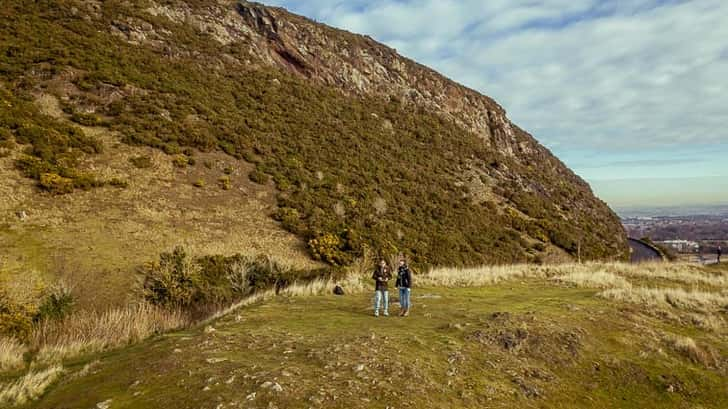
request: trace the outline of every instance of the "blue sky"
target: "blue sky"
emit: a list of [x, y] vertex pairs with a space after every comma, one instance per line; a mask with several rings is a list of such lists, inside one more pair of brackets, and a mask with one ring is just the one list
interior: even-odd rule
[[686, 205], [728, 203], [728, 23], [728, 1], [722, 0], [369, 0], [263, 0], [333, 26], [368, 35], [397, 49], [400, 53], [436, 69], [447, 76], [496, 99], [508, 111], [509, 118], [536, 137], [590, 183], [598, 195], [614, 207]]

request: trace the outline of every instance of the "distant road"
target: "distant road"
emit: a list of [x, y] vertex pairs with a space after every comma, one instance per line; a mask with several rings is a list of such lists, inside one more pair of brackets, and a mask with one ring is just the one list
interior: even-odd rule
[[637, 263], [653, 261], [662, 261], [662, 257], [660, 253], [651, 247], [645, 244], [640, 241], [635, 239], [629, 238], [628, 243], [632, 250], [631, 257], [631, 263]]

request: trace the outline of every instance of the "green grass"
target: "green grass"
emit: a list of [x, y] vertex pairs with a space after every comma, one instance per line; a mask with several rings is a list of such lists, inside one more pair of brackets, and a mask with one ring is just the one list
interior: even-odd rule
[[[370, 295], [281, 298], [251, 306], [211, 324], [217, 330], [209, 335], [201, 328], [159, 337], [136, 346], [66, 364], [68, 373], [33, 408], [90, 407], [112, 398], [114, 408], [201, 407], [262, 407], [398, 408], [546, 407], [550, 408], [605, 407], [635, 408], [652, 407], [689, 407], [722, 408], [728, 404], [725, 382], [726, 368], [707, 368], [692, 362], [667, 348], [650, 333], [682, 333], [686, 328], [642, 314], [639, 308], [594, 298], [595, 291], [548, 286], [529, 280], [476, 289], [415, 289], [411, 318], [371, 317]], [[690, 335], [701, 344], [711, 344], [726, 353], [725, 335], [690, 329]], [[523, 342], [508, 350], [502, 342], [520, 330], [528, 334]], [[279, 383], [284, 389], [279, 393], [260, 387], [266, 381]], [[86, 363], [98, 361], [86, 375], [74, 376]], [[255, 400], [245, 400], [254, 391]], [[209, 359], [224, 359], [210, 364]]]

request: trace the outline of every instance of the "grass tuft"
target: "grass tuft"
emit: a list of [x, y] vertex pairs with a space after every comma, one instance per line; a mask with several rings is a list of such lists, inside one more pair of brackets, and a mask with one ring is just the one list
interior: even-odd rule
[[605, 290], [598, 295], [604, 298], [624, 302], [629, 302], [662, 307], [671, 307], [679, 309], [703, 312], [717, 311], [728, 305], [728, 295], [718, 293], [698, 291], [690, 291], [680, 288], [652, 288], [638, 287], [636, 288], [618, 288]]
[[0, 337], [0, 372], [2, 372], [17, 369], [23, 366], [24, 362], [23, 356], [27, 351], [27, 347], [26, 347], [13, 338]]
[[573, 284], [580, 287], [607, 289], [612, 288], [619, 288], [628, 289], [633, 286], [624, 278], [615, 274], [602, 271], [587, 272], [585, 271], [577, 271], [553, 278], [553, 280], [560, 282]]
[[63, 366], [57, 365], [38, 371], [31, 371], [21, 378], [9, 384], [0, 384], [0, 403], [3, 407], [24, 405], [38, 399], [52, 383], [59, 379], [63, 372]]
[[177, 310], [168, 310], [145, 304], [115, 309], [100, 313], [94, 312], [81, 312], [75, 313], [61, 320], [49, 321], [44, 321], [36, 325], [32, 335], [31, 344], [32, 348], [38, 350], [36, 361], [41, 362], [56, 362], [82, 354], [96, 352], [107, 349], [126, 345], [140, 341], [154, 335], [186, 327], [190, 322], [183, 313]]

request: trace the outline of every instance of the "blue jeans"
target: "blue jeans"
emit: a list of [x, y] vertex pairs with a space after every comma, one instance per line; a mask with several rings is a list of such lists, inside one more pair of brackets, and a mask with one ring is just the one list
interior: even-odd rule
[[375, 314], [378, 314], [383, 298], [383, 310], [385, 314], [388, 314], [389, 300], [388, 290], [376, 290], [374, 300], [374, 308]]
[[404, 309], [409, 309], [410, 307], [410, 296], [411, 292], [410, 288], [400, 288], [399, 291], [400, 306]]

